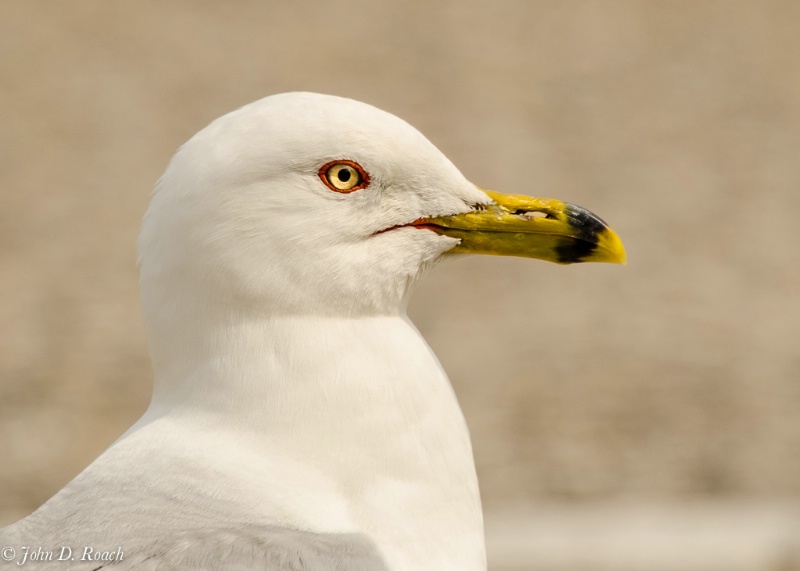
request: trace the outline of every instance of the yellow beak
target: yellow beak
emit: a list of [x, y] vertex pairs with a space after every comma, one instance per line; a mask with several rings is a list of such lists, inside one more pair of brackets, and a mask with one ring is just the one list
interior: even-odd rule
[[450, 252], [459, 252], [536, 258], [561, 264], [584, 262], [598, 262], [626, 264], [626, 254], [621, 239], [602, 219], [584, 208], [557, 200], [517, 195], [508, 195], [484, 190], [495, 201], [479, 210], [462, 214], [425, 219], [425, 225], [438, 232], [462, 240]]

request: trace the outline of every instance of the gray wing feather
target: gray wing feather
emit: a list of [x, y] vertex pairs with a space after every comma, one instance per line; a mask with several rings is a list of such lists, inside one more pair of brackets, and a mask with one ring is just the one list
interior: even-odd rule
[[[80, 561], [81, 555], [80, 546], [73, 547], [73, 561], [28, 561], [24, 567], [30, 570], [42, 569], [80, 571], [165, 571], [169, 570], [226, 571], [388, 571], [375, 545], [366, 536], [355, 534], [321, 534], [268, 526], [242, 526], [234, 528], [207, 529], [168, 534], [156, 540], [144, 541], [129, 540], [121, 545], [123, 555], [118, 561]], [[3, 562], [7, 565], [18, 568], [14, 562]], [[19, 542], [17, 548], [32, 544]]]
[[377, 550], [368, 538], [359, 535], [329, 534], [318, 534], [288, 529], [247, 527], [249, 528], [223, 529], [184, 533], [155, 542], [138, 554], [132, 553], [130, 559], [121, 561], [122, 565], [109, 566], [108, 570], [140, 569], [149, 571], [179, 569], [214, 570], [219, 569], [234, 571], [256, 570], [273, 571], [383, 571], [387, 569]]
[[[63, 546], [70, 547], [74, 559], [66, 561], [27, 561], [23, 566], [0, 558], [0, 568], [90, 571], [157, 570], [182, 570], [347, 571], [383, 571], [388, 570], [375, 543], [365, 534], [323, 534], [299, 530], [259, 519], [261, 509], [252, 509], [245, 499], [225, 500], [219, 498], [214, 483], [225, 481], [227, 475], [214, 472], [202, 463], [162, 456], [147, 461], [134, 458], [118, 464], [111, 459], [103, 463], [104, 455], [32, 515], [0, 531], [0, 548], [13, 547], [20, 555], [23, 546], [57, 552]], [[124, 555], [118, 561], [80, 561], [86, 545], [102, 553], [121, 549]], [[153, 466], [157, 466], [159, 479], [152, 479]]]

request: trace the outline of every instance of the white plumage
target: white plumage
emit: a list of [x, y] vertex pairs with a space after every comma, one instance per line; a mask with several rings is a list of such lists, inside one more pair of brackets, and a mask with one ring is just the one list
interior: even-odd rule
[[[585, 209], [557, 201], [484, 192], [472, 184], [421, 134], [400, 119], [362, 103], [324, 95], [293, 93], [265, 98], [214, 121], [179, 149], [159, 182], [142, 226], [140, 245], [142, 303], [155, 379], [153, 398], [144, 416], [79, 476], [31, 516], [0, 532], [0, 545], [72, 549], [78, 557], [86, 545], [100, 552], [121, 549], [125, 555], [114, 569], [199, 569], [480, 571], [486, 568], [480, 499], [468, 431], [447, 376], [405, 312], [412, 285], [449, 250], [518, 255], [560, 262], [601, 261], [624, 263], [624, 248], [615, 233]], [[100, 569], [79, 557], [68, 568]]]
[[[155, 376], [154, 396], [146, 414], [104, 454], [33, 515], [2, 532], [3, 543], [123, 548], [128, 565], [141, 561], [188, 568], [285, 568], [264, 566], [277, 545], [288, 552], [285, 561], [307, 561], [297, 569], [352, 569], [363, 563], [365, 569], [464, 571], [485, 569], [482, 523], [477, 483], [467, 429], [450, 384], [432, 352], [404, 314], [410, 287], [457, 240], [412, 227], [375, 233], [425, 216], [463, 212], [488, 199], [418, 132], [398, 118], [367, 105], [335, 97], [297, 93], [268, 97], [216, 120], [181, 147], [158, 184], [142, 228], [140, 250], [142, 300]], [[319, 166], [334, 159], [354, 160], [370, 171], [370, 188], [350, 195], [333, 192], [319, 181]], [[308, 563], [323, 544], [327, 567]]]

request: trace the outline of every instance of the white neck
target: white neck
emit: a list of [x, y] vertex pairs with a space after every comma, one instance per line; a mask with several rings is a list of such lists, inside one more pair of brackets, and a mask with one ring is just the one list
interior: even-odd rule
[[[448, 379], [422, 337], [404, 315], [351, 318], [281, 317], [234, 318], [174, 335], [172, 331], [151, 342], [156, 379], [153, 401], [148, 412], [130, 434], [157, 418], [194, 419], [200, 429], [191, 431], [204, 455], [216, 447], [221, 468], [246, 464], [247, 480], [260, 488], [253, 496], [267, 514], [278, 514], [281, 522], [323, 532], [365, 532], [375, 540], [393, 569], [485, 570], [482, 520], [478, 488], [468, 431]], [[182, 339], [179, 347], [169, 339]]]

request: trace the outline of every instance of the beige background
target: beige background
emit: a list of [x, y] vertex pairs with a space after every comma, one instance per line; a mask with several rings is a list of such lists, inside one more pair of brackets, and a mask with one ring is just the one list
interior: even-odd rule
[[518, 259], [463, 258], [441, 268], [418, 290], [409, 312], [449, 372], [471, 428], [486, 510], [493, 569], [787, 570], [800, 568], [800, 3], [791, 1], [708, 1], [372, 2], [307, 0], [290, 2], [8, 1], [0, 3], [0, 482], [0, 524], [28, 513], [65, 484], [143, 412], [152, 380], [137, 300], [135, 238], [150, 190], [177, 146], [210, 120], [253, 99], [288, 90], [314, 90], [362, 99], [403, 117], [429, 136], [475, 183], [502, 191], [556, 197], [589, 207], [611, 223], [627, 244], [629, 266], [560, 266]]

